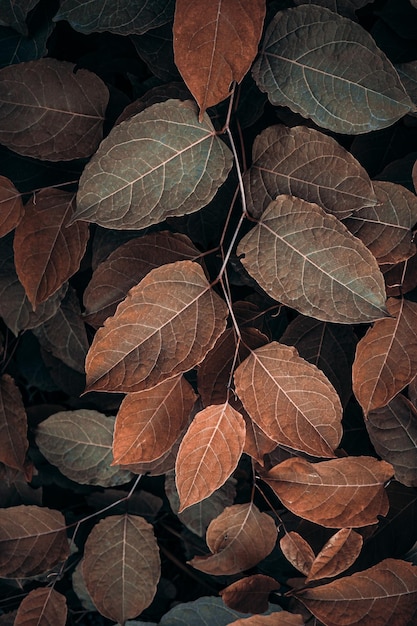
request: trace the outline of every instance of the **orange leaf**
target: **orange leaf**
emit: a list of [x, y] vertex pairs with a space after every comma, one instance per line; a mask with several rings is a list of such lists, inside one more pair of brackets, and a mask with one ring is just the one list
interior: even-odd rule
[[262, 613], [268, 610], [268, 600], [270, 592], [279, 589], [280, 585], [274, 578], [260, 574], [256, 574], [239, 580], [220, 591], [220, 595], [227, 607], [245, 613]]
[[176, 464], [176, 483], [181, 505], [179, 512], [209, 496], [225, 482], [236, 468], [243, 450], [245, 439], [245, 423], [243, 417], [227, 403], [220, 405], [212, 405], [197, 413], [183, 438], [178, 452]]
[[200, 265], [191, 261], [179, 261], [152, 270], [139, 284], [131, 289], [125, 299], [118, 307], [114, 316], [107, 319], [103, 327], [97, 331], [86, 359], [87, 390], [132, 392], [150, 388], [167, 379], [189, 370], [201, 362], [225, 328], [228, 311], [226, 304], [211, 288]]
[[120, 406], [116, 419], [113, 443], [113, 465], [124, 464], [148, 463], [159, 458], [169, 451], [188, 422], [190, 414], [197, 397], [191, 386], [181, 374], [171, 379], [166, 380], [149, 390], [145, 390], [135, 393], [127, 394]]
[[268, 437], [256, 423], [252, 420], [243, 408], [242, 412], [246, 425], [246, 435], [244, 448], [244, 452], [258, 462], [262, 467], [264, 464], [264, 456], [277, 448], [277, 442]]
[[307, 541], [296, 532], [292, 531], [285, 534], [280, 541], [280, 546], [284, 555], [291, 564], [299, 571], [306, 576], [309, 574], [312, 565], [315, 559], [315, 555], [311, 547]]
[[24, 211], [21, 195], [10, 180], [4, 176], [0, 176], [0, 237], [2, 237], [15, 228], [22, 218]]
[[333, 535], [325, 545], [315, 559], [307, 576], [305, 583], [318, 579], [334, 577], [347, 569], [354, 563], [360, 552], [363, 544], [363, 537], [350, 528], [344, 528]]
[[195, 0], [191, 3], [187, 0], [177, 0], [173, 27], [174, 41], [174, 59], [184, 81], [195, 98], [200, 108], [200, 122], [207, 107], [215, 105], [229, 96], [231, 83], [235, 81], [239, 83], [248, 71], [257, 53], [265, 14], [265, 0], [213, 0], [208, 3], [204, 0]]
[[0, 378], [0, 461], [11, 468], [26, 472], [25, 462], [27, 449], [29, 445], [27, 437], [27, 419], [22, 397], [19, 390], [14, 381], [9, 375], [5, 374]]
[[207, 529], [206, 540], [207, 544], [212, 554], [204, 557], [196, 556], [188, 563], [199, 570], [214, 575], [229, 575], [239, 573], [256, 565], [272, 551], [275, 545], [277, 536], [277, 528], [272, 518], [265, 513], [261, 513], [253, 503], [235, 505], [225, 508], [222, 514], [212, 521]]
[[242, 618], [230, 623], [236, 626], [304, 626], [304, 620], [301, 615], [289, 613], [286, 611], [278, 611], [268, 615], [257, 615], [247, 618]]
[[51, 587], [35, 589], [29, 592], [20, 605], [14, 622], [14, 626], [65, 626], [67, 615], [66, 598]]
[[367, 526], [378, 522], [378, 516], [387, 514], [389, 507], [388, 498], [383, 484], [393, 476], [393, 467], [388, 463], [369, 457], [345, 457], [312, 464], [302, 458], [291, 458], [281, 463], [262, 475], [262, 479], [275, 491], [284, 506], [298, 516], [326, 527], [335, 528]]

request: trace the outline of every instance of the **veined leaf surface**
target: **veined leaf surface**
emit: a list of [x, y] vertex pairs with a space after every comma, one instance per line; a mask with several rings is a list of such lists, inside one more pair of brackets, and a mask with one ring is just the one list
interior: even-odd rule
[[65, 626], [67, 615], [67, 606], [65, 597], [50, 587], [34, 589], [28, 593], [19, 606], [13, 626]]
[[0, 237], [2, 237], [15, 228], [22, 218], [24, 211], [22, 199], [21, 195], [11, 181], [7, 178], [3, 176], [0, 176]]

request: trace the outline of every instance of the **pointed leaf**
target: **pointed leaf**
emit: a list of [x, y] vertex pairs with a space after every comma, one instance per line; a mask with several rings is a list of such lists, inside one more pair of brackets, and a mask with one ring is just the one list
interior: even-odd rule
[[86, 542], [82, 570], [86, 585], [94, 603], [101, 614], [110, 619], [123, 624], [127, 619], [134, 618], [150, 605], [156, 592], [156, 587], [160, 577], [160, 561], [159, 552], [152, 526], [141, 517], [126, 514], [124, 515], [110, 516], [100, 521], [92, 530]]
[[130, 481], [132, 477], [130, 472], [111, 466], [112, 458], [112, 446], [114, 423], [114, 417], [107, 416], [94, 410], [79, 409], [74, 411], [62, 411], [52, 415], [38, 425], [36, 436], [36, 442], [41, 452], [50, 463], [56, 466], [65, 476], [78, 483], [83, 484], [100, 485], [104, 487], [119, 485]]
[[352, 235], [336, 217], [326, 213], [317, 205], [294, 197], [281, 195], [264, 211], [258, 224], [241, 241], [237, 250], [238, 255], [244, 255], [242, 262], [249, 273], [271, 297], [309, 316], [324, 321], [344, 323], [359, 323], [381, 318], [386, 315], [384, 281], [376, 260], [362, 242]]
[[96, 149], [102, 137], [102, 128], [109, 95], [107, 88], [98, 76], [84, 69], [80, 69], [74, 72], [75, 64], [50, 58], [44, 58], [37, 60], [9, 66], [0, 70], [0, 142], [18, 154], [51, 161], [68, 160], [90, 156]]
[[300, 535], [297, 532], [291, 531], [285, 534], [280, 540], [280, 546], [283, 553], [287, 560], [299, 571], [306, 576], [308, 576], [312, 565], [315, 559], [315, 555], [309, 543]]
[[151, 389], [129, 394], [125, 397], [120, 406], [116, 419], [113, 443], [113, 463], [122, 465], [146, 463], [156, 460], [170, 450], [180, 434], [187, 425], [193, 406], [197, 398], [191, 386], [185, 379], [180, 375], [162, 382]]
[[227, 403], [220, 405], [211, 405], [197, 413], [183, 438], [178, 453], [176, 463], [176, 483], [181, 505], [179, 512], [209, 496], [225, 482], [236, 468], [244, 447], [246, 426], [243, 417]]
[[389, 126], [414, 108], [393, 66], [371, 37], [361, 26], [322, 7], [303, 6], [279, 11], [269, 25], [265, 35], [261, 54], [253, 67], [253, 75], [260, 89], [267, 92], [273, 105], [287, 106], [293, 111], [311, 119], [320, 126], [341, 133], [355, 134], [364, 133]]
[[359, 237], [375, 256], [379, 264], [394, 264], [405, 260], [416, 254], [416, 246], [414, 242], [412, 229], [417, 221], [417, 197], [406, 188], [394, 183], [382, 181], [374, 181], [373, 185], [378, 199], [377, 207], [371, 207], [355, 210], [352, 216], [344, 222], [347, 227], [355, 236]]
[[350, 528], [343, 528], [332, 536], [319, 553], [315, 559], [305, 582], [306, 583], [324, 578], [335, 577], [350, 567], [356, 560], [361, 550], [363, 543], [363, 537]]
[[342, 408], [336, 392], [322, 372], [299, 356], [295, 348], [286, 346], [276, 342], [272, 342], [251, 352], [251, 355], [237, 368], [234, 378], [237, 392], [251, 418], [270, 438], [293, 449], [301, 450], [313, 456], [324, 457], [333, 457], [342, 435]]
[[240, 83], [250, 67], [257, 53], [265, 14], [265, 0], [212, 0], [209, 4], [203, 0], [194, 0], [193, 4], [186, 0], [176, 0], [176, 5], [173, 32], [174, 38], [174, 59], [184, 81], [195, 98], [200, 108], [200, 121], [207, 107], [215, 105], [229, 96], [232, 81]]
[[58, 511], [34, 505], [20, 505], [0, 510], [0, 577], [5, 578], [20, 578], [29, 577], [44, 573], [68, 557], [69, 553], [65, 520], [62, 514]]
[[352, 371], [354, 393], [366, 416], [371, 411], [387, 405], [417, 374], [417, 304], [403, 299], [399, 300], [390, 297], [387, 302], [388, 310], [393, 317], [377, 321], [367, 332], [358, 344]]
[[256, 565], [271, 552], [275, 545], [277, 537], [277, 529], [272, 518], [265, 513], [261, 513], [253, 503], [235, 505], [226, 508], [223, 513], [211, 522], [207, 530], [206, 541], [212, 555], [205, 557], [196, 556], [190, 561], [190, 565], [203, 572], [215, 575], [230, 575], [239, 573]]
[[321, 586], [296, 592], [296, 597], [326, 626], [374, 626], [378, 624], [385, 626], [392, 624], [396, 626], [409, 626], [416, 610], [417, 582], [417, 568], [406, 562], [393, 559], [387, 559], [370, 568]]
[[301, 126], [290, 128], [283, 125], [275, 125], [267, 128], [256, 138], [253, 147], [253, 160], [252, 165], [245, 175], [245, 186], [248, 198], [248, 209], [254, 217], [259, 218], [268, 205], [280, 194], [292, 195], [317, 204], [340, 219], [351, 215], [354, 210], [367, 206], [373, 206], [377, 202], [372, 183], [366, 171], [355, 158], [332, 138], [316, 130]]
[[278, 590], [280, 585], [276, 580], [271, 577], [260, 574], [256, 574], [251, 576], [243, 578], [233, 583], [219, 592], [227, 607], [247, 613], [264, 613], [268, 608], [268, 598], [271, 591]]
[[384, 461], [379, 461], [371, 457], [345, 457], [313, 464], [301, 458], [291, 458], [281, 463], [262, 475], [262, 479], [275, 491], [284, 506], [300, 517], [329, 528], [359, 527], [377, 523], [379, 515], [386, 516], [389, 506], [388, 500], [383, 484], [393, 476], [393, 467]]
[[14, 251], [16, 270], [19, 278], [34, 309], [52, 295], [79, 269], [82, 258], [85, 252], [89, 233], [87, 223], [68, 225], [75, 209], [74, 202], [74, 194], [51, 188], [41, 190], [34, 200], [26, 205], [24, 215], [16, 229], [14, 240]]
[[302, 615], [290, 613], [286, 611], [280, 610], [268, 615], [256, 615], [246, 618], [242, 618], [230, 623], [236, 626], [304, 626], [305, 623]]
[[152, 387], [166, 379], [187, 371], [201, 362], [225, 328], [228, 311], [227, 306], [210, 287], [200, 265], [191, 261], [178, 261], [153, 270], [135, 287], [130, 290], [126, 298], [118, 307], [115, 316], [107, 319], [103, 327], [98, 330], [86, 359], [87, 385], [88, 390], [133, 392]]
[[21, 195], [11, 181], [7, 178], [3, 176], [0, 176], [0, 237], [2, 237], [15, 228], [22, 218], [24, 210]]
[[108, 228], [119, 229], [141, 229], [163, 221], [168, 217], [193, 213], [209, 203], [222, 183], [226, 180], [232, 164], [232, 154], [228, 147], [219, 139], [207, 114], [202, 123], [198, 123], [196, 106], [190, 101], [170, 100], [155, 104], [124, 122], [115, 126], [87, 165], [81, 177], [77, 197], [77, 211], [74, 218], [94, 222]]
[[12, 377], [5, 373], [0, 380], [0, 462], [11, 468], [19, 470], [25, 474], [25, 466], [26, 454], [29, 444], [27, 437], [27, 419], [23, 401], [21, 394]]
[[14, 622], [14, 626], [65, 626], [67, 617], [67, 607], [65, 597], [50, 587], [44, 588], [33, 589], [23, 600], [20, 605]]

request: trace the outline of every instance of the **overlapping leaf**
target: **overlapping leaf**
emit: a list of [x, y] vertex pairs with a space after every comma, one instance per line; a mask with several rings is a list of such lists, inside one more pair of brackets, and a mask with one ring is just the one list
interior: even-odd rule
[[371, 411], [387, 405], [417, 374], [417, 304], [408, 300], [390, 298], [387, 302], [388, 309], [392, 317], [377, 321], [367, 332], [358, 344], [352, 371], [354, 393], [366, 416]]
[[[396, 69], [405, 88], [411, 100], [415, 103], [417, 102], [417, 62], [415, 61], [404, 63], [399, 63], [395, 65]], [[414, 115], [416, 114], [414, 111]]]
[[269, 554], [275, 546], [277, 535], [277, 529], [272, 518], [265, 513], [261, 513], [253, 503], [235, 505], [228, 507], [215, 519], [209, 525], [206, 536], [206, 542], [212, 554], [206, 557], [195, 556], [189, 564], [203, 572], [215, 575], [230, 575], [239, 573], [254, 566]]
[[27, 437], [27, 418], [21, 394], [12, 377], [5, 373], [0, 380], [0, 462], [11, 468], [19, 470], [25, 473], [25, 469], [26, 454], [29, 444]]
[[391, 297], [404, 295], [414, 289], [417, 285], [417, 253], [414, 256], [403, 262], [393, 265], [383, 265], [382, 269], [386, 286], [387, 295]]
[[243, 255], [242, 262], [249, 273], [271, 297], [297, 310], [305, 315], [324, 321], [344, 323], [355, 323], [368, 322], [386, 316], [384, 280], [375, 258], [360, 240], [353, 236], [337, 218], [328, 214], [317, 205], [291, 196], [281, 195], [264, 211], [258, 224], [241, 241], [237, 250], [238, 255]]
[[233, 583], [221, 591], [220, 595], [227, 606], [233, 609], [248, 613], [264, 613], [268, 608], [268, 599], [271, 591], [278, 590], [280, 586], [278, 582], [270, 576], [266, 576], [262, 574], [256, 574], [241, 579]]
[[117, 414], [113, 442], [113, 450], [114, 464], [120, 464], [125, 465], [146, 463], [154, 461], [169, 451], [183, 430], [187, 426], [192, 409], [197, 397], [191, 385], [180, 375], [162, 382], [151, 389], [129, 394], [124, 398]]
[[0, 237], [2, 237], [15, 228], [20, 221], [24, 212], [22, 199], [20, 194], [16, 188], [10, 180], [4, 176], [0, 176]]
[[392, 477], [394, 472], [393, 467], [385, 461], [379, 461], [372, 457], [344, 457], [312, 464], [302, 458], [291, 458], [281, 463], [262, 475], [262, 479], [275, 491], [284, 506], [300, 517], [329, 528], [359, 527], [377, 523], [380, 515], [385, 516], [389, 508], [388, 498], [383, 484]]
[[108, 517], [98, 523], [91, 532], [86, 542], [82, 570], [86, 585], [95, 605], [102, 615], [122, 624], [128, 619], [134, 618], [150, 605], [156, 592], [156, 587], [160, 577], [160, 561], [159, 552], [152, 526], [141, 517], [126, 514]]
[[356, 11], [364, 6], [369, 3], [369, 0], [299, 0], [294, 0], [294, 4], [298, 6], [302, 4], [313, 4], [327, 8], [339, 14], [352, 19], [356, 18]]
[[196, 0], [191, 4], [186, 0], [176, 0], [176, 5], [173, 31], [174, 39], [174, 54], [175, 62], [184, 80], [200, 107], [200, 121], [207, 107], [215, 105], [228, 97], [232, 81], [240, 82], [248, 71], [257, 53], [265, 14], [265, 0], [212, 0], [209, 4], [203, 0]]
[[69, 222], [73, 215], [75, 208], [74, 204], [75, 198], [73, 194], [60, 190], [51, 188], [41, 190], [34, 200], [26, 205], [24, 215], [16, 228], [14, 240], [14, 254], [16, 270], [20, 281], [23, 285], [29, 300], [35, 310], [38, 304], [42, 303], [52, 295], [79, 269], [81, 260], [84, 255], [89, 235], [87, 223], [78, 223], [68, 226]]
[[25, 22], [28, 12], [37, 4], [37, 0], [3, 0], [1, 4], [0, 26], [7, 26], [15, 29], [23, 35], [27, 35], [27, 27]]
[[176, 483], [180, 501], [180, 507], [179, 512], [211, 495], [215, 491], [222, 486], [236, 468], [244, 448], [246, 427], [243, 417], [228, 402], [220, 405], [211, 405], [197, 413], [184, 436], [179, 449], [176, 461]]
[[379, 264], [394, 264], [405, 260], [416, 254], [416, 246], [414, 242], [412, 229], [417, 221], [417, 197], [403, 186], [385, 181], [374, 181], [374, 187], [379, 204], [375, 207], [368, 207], [354, 211], [353, 215], [344, 222], [347, 227], [355, 236], [359, 237], [375, 256]]
[[340, 219], [349, 216], [356, 209], [375, 205], [377, 201], [370, 178], [365, 170], [355, 158], [332, 138], [316, 130], [301, 126], [290, 128], [283, 125], [276, 125], [266, 128], [255, 140], [252, 151], [253, 164], [245, 175], [245, 186], [247, 193], [248, 209], [254, 217], [259, 218], [268, 205], [280, 194], [292, 195], [317, 204]]
[[66, 559], [69, 553], [64, 516], [58, 511], [34, 505], [21, 505], [0, 509], [0, 574], [2, 578], [20, 578], [29, 577], [44, 573], [62, 561]]
[[287, 560], [299, 571], [306, 576], [309, 574], [312, 565], [315, 559], [315, 555], [309, 543], [300, 535], [294, 531], [289, 531], [280, 540], [280, 546], [283, 553]]
[[355, 562], [361, 550], [363, 543], [363, 539], [361, 535], [350, 528], [344, 528], [333, 535], [323, 547], [312, 564], [305, 583], [320, 579], [334, 577], [346, 570]]
[[65, 626], [67, 617], [67, 606], [65, 596], [50, 587], [34, 589], [28, 593], [19, 606], [13, 626]]
[[270, 438], [251, 418], [242, 406], [242, 414], [245, 420], [246, 426], [246, 435], [244, 448], [244, 452], [253, 458], [262, 466], [264, 465], [264, 456], [270, 453], [277, 448], [277, 442]]
[[168, 217], [193, 213], [209, 203], [231, 169], [232, 153], [216, 134], [208, 116], [199, 124], [196, 107], [191, 101], [168, 100], [154, 105], [114, 127], [85, 168], [80, 180], [75, 219], [91, 221], [106, 227], [116, 229], [141, 229], [164, 220]]
[[296, 592], [296, 597], [326, 626], [369, 626], [395, 624], [395, 626], [409, 626], [416, 611], [417, 581], [417, 568], [411, 564], [404, 561], [392, 559], [386, 559], [371, 568], [320, 586]]
[[86, 359], [87, 384], [88, 390], [133, 392], [154, 386], [166, 379], [188, 370], [201, 362], [225, 328], [228, 313], [227, 306], [211, 288], [200, 265], [191, 261], [179, 261], [153, 270], [135, 287], [130, 290], [126, 298], [118, 307], [115, 316], [107, 319], [103, 327], [98, 330]]
[[52, 161], [68, 160], [90, 156], [96, 149], [102, 137], [102, 128], [109, 95], [107, 88], [98, 76], [84, 69], [79, 69], [76, 73], [74, 64], [50, 58], [44, 58], [38, 60], [9, 66], [0, 70], [0, 143], [21, 155]]
[[38, 425], [36, 436], [36, 442], [42, 454], [66, 476], [77, 483], [83, 484], [100, 485], [105, 487], [123, 484], [129, 481], [132, 476], [130, 472], [111, 465], [112, 461], [112, 445], [114, 425], [114, 418], [90, 409], [80, 409], [73, 411], [62, 411], [52, 415]]
[[236, 390], [245, 408], [255, 423], [272, 439], [293, 449], [301, 450], [313, 456], [324, 457], [332, 457], [339, 444], [342, 433], [342, 408], [336, 392], [328, 380], [320, 370], [300, 357], [295, 348], [286, 346], [277, 342], [273, 342], [253, 351], [237, 369], [234, 377]]
[[245, 618], [241, 618], [231, 623], [237, 626], [304, 626], [305, 623], [302, 615], [290, 613], [286, 611], [280, 610], [268, 615], [256, 615]]
[[371, 37], [361, 26], [322, 7], [302, 5], [293, 9], [288, 9], [278, 12], [267, 28], [260, 57], [254, 65], [252, 71], [259, 88], [267, 93], [272, 104], [289, 107], [293, 111], [311, 119], [320, 126], [341, 133], [359, 134], [389, 126], [414, 108], [393, 66]]

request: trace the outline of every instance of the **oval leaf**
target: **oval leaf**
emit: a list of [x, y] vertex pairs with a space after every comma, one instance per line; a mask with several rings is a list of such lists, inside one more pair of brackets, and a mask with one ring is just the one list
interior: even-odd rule
[[377, 523], [380, 515], [385, 516], [389, 508], [388, 498], [383, 485], [393, 476], [393, 467], [384, 461], [379, 461], [371, 457], [345, 457], [313, 464], [301, 458], [289, 458], [262, 475], [262, 479], [275, 491], [284, 506], [300, 517], [329, 528], [360, 527]]
[[215, 575], [230, 575], [239, 573], [254, 566], [266, 557], [274, 548], [277, 537], [277, 528], [272, 518], [265, 513], [261, 513], [253, 503], [235, 505], [228, 507], [215, 519], [209, 525], [206, 536], [206, 542], [212, 554], [206, 557], [196, 556], [190, 561], [190, 565], [203, 572]]
[[50, 58], [43, 58], [38, 60], [8, 66], [0, 70], [0, 143], [21, 155], [52, 161], [68, 160], [90, 156], [96, 149], [102, 137], [102, 127], [109, 96], [108, 89], [98, 76], [84, 69], [79, 69], [74, 73], [74, 64]]
[[132, 477], [130, 472], [111, 466], [112, 460], [112, 445], [114, 425], [114, 417], [107, 416], [94, 410], [80, 409], [73, 411], [64, 411], [56, 413], [39, 424], [36, 434], [36, 442], [41, 452], [50, 463], [56, 466], [65, 476], [80, 484], [100, 485], [104, 487], [119, 485], [130, 481]]
[[305, 583], [324, 578], [335, 577], [350, 567], [356, 560], [359, 555], [363, 544], [363, 537], [350, 528], [344, 528], [332, 536], [322, 549], [313, 562]]
[[254, 217], [259, 218], [268, 205], [280, 194], [292, 195], [317, 204], [340, 219], [351, 215], [354, 210], [367, 206], [373, 206], [377, 202], [372, 183], [366, 171], [355, 158], [332, 138], [316, 130], [301, 126], [290, 128], [283, 125], [275, 125], [268, 128], [256, 137], [253, 147], [253, 160], [252, 165], [245, 175], [245, 187], [247, 191], [248, 209]]
[[289, 107], [293, 111], [311, 119], [320, 126], [340, 133], [359, 134], [389, 126], [415, 108], [401, 83], [396, 70], [368, 33], [359, 25], [324, 8], [313, 5], [279, 11], [269, 25], [266, 32], [260, 57], [253, 66], [253, 75], [260, 89], [266, 92], [272, 104]]
[[180, 507], [179, 512], [211, 495], [217, 489], [222, 486], [236, 468], [244, 447], [246, 426], [243, 417], [227, 403], [220, 405], [211, 405], [197, 413], [183, 438], [178, 453], [176, 463], [176, 483], [180, 501]]
[[155, 104], [114, 127], [87, 165], [81, 177], [77, 197], [77, 211], [74, 218], [93, 222], [111, 229], [142, 229], [171, 217], [193, 213], [209, 203], [220, 186], [226, 179], [232, 165], [232, 154], [228, 147], [218, 138], [209, 118], [205, 116], [202, 123], [198, 122], [195, 105], [189, 101], [170, 100]]
[[118, 307], [115, 315], [107, 319], [103, 327], [98, 330], [86, 359], [87, 385], [88, 390], [131, 392], [153, 387], [164, 380], [189, 370], [201, 362], [225, 328], [228, 311], [227, 306], [211, 288], [201, 267], [192, 261], [179, 261], [153, 270], [135, 287], [130, 290], [126, 298]]
[[85, 583], [95, 605], [102, 615], [123, 625], [127, 619], [134, 618], [150, 605], [156, 592], [156, 587], [160, 577], [160, 560], [158, 547], [152, 526], [141, 517], [125, 514], [127, 515], [110, 516], [100, 521], [93, 529], [86, 540], [82, 570]]
[[15, 228], [22, 218], [24, 210], [21, 195], [11, 181], [7, 178], [3, 176], [0, 176], [0, 237], [2, 237]]
[[23, 401], [21, 394], [13, 379], [8, 374], [4, 374], [0, 380], [0, 462], [11, 468], [19, 470], [25, 473], [25, 466], [26, 454], [29, 444], [27, 437], [27, 419]]
[[273, 342], [253, 351], [249, 357], [236, 369], [234, 377], [236, 390], [247, 411], [255, 423], [272, 439], [283, 445], [320, 457], [333, 457], [342, 435], [342, 408], [337, 394], [331, 384], [320, 370], [300, 357], [295, 348]]
[[280, 540], [280, 546], [283, 553], [287, 560], [299, 571], [306, 576], [309, 574], [312, 565], [315, 559], [315, 555], [311, 547], [307, 541], [296, 532], [290, 531], [285, 534]]
[[376, 260], [362, 242], [352, 235], [337, 218], [324, 212], [319, 206], [294, 197], [282, 195], [268, 206], [257, 225], [241, 241], [237, 250], [238, 255], [244, 255], [242, 262], [249, 273], [272, 298], [308, 316], [325, 321], [351, 324], [372, 321], [386, 316], [384, 281]]
[[227, 607], [247, 613], [265, 613], [268, 609], [268, 600], [270, 592], [279, 589], [280, 585], [274, 578], [260, 574], [256, 574], [239, 580], [220, 591], [219, 593]]
[[67, 607], [65, 597], [52, 588], [49, 587], [45, 588], [40, 588], [30, 591], [21, 603], [18, 609], [14, 623], [14, 626], [65, 626], [67, 617]]

